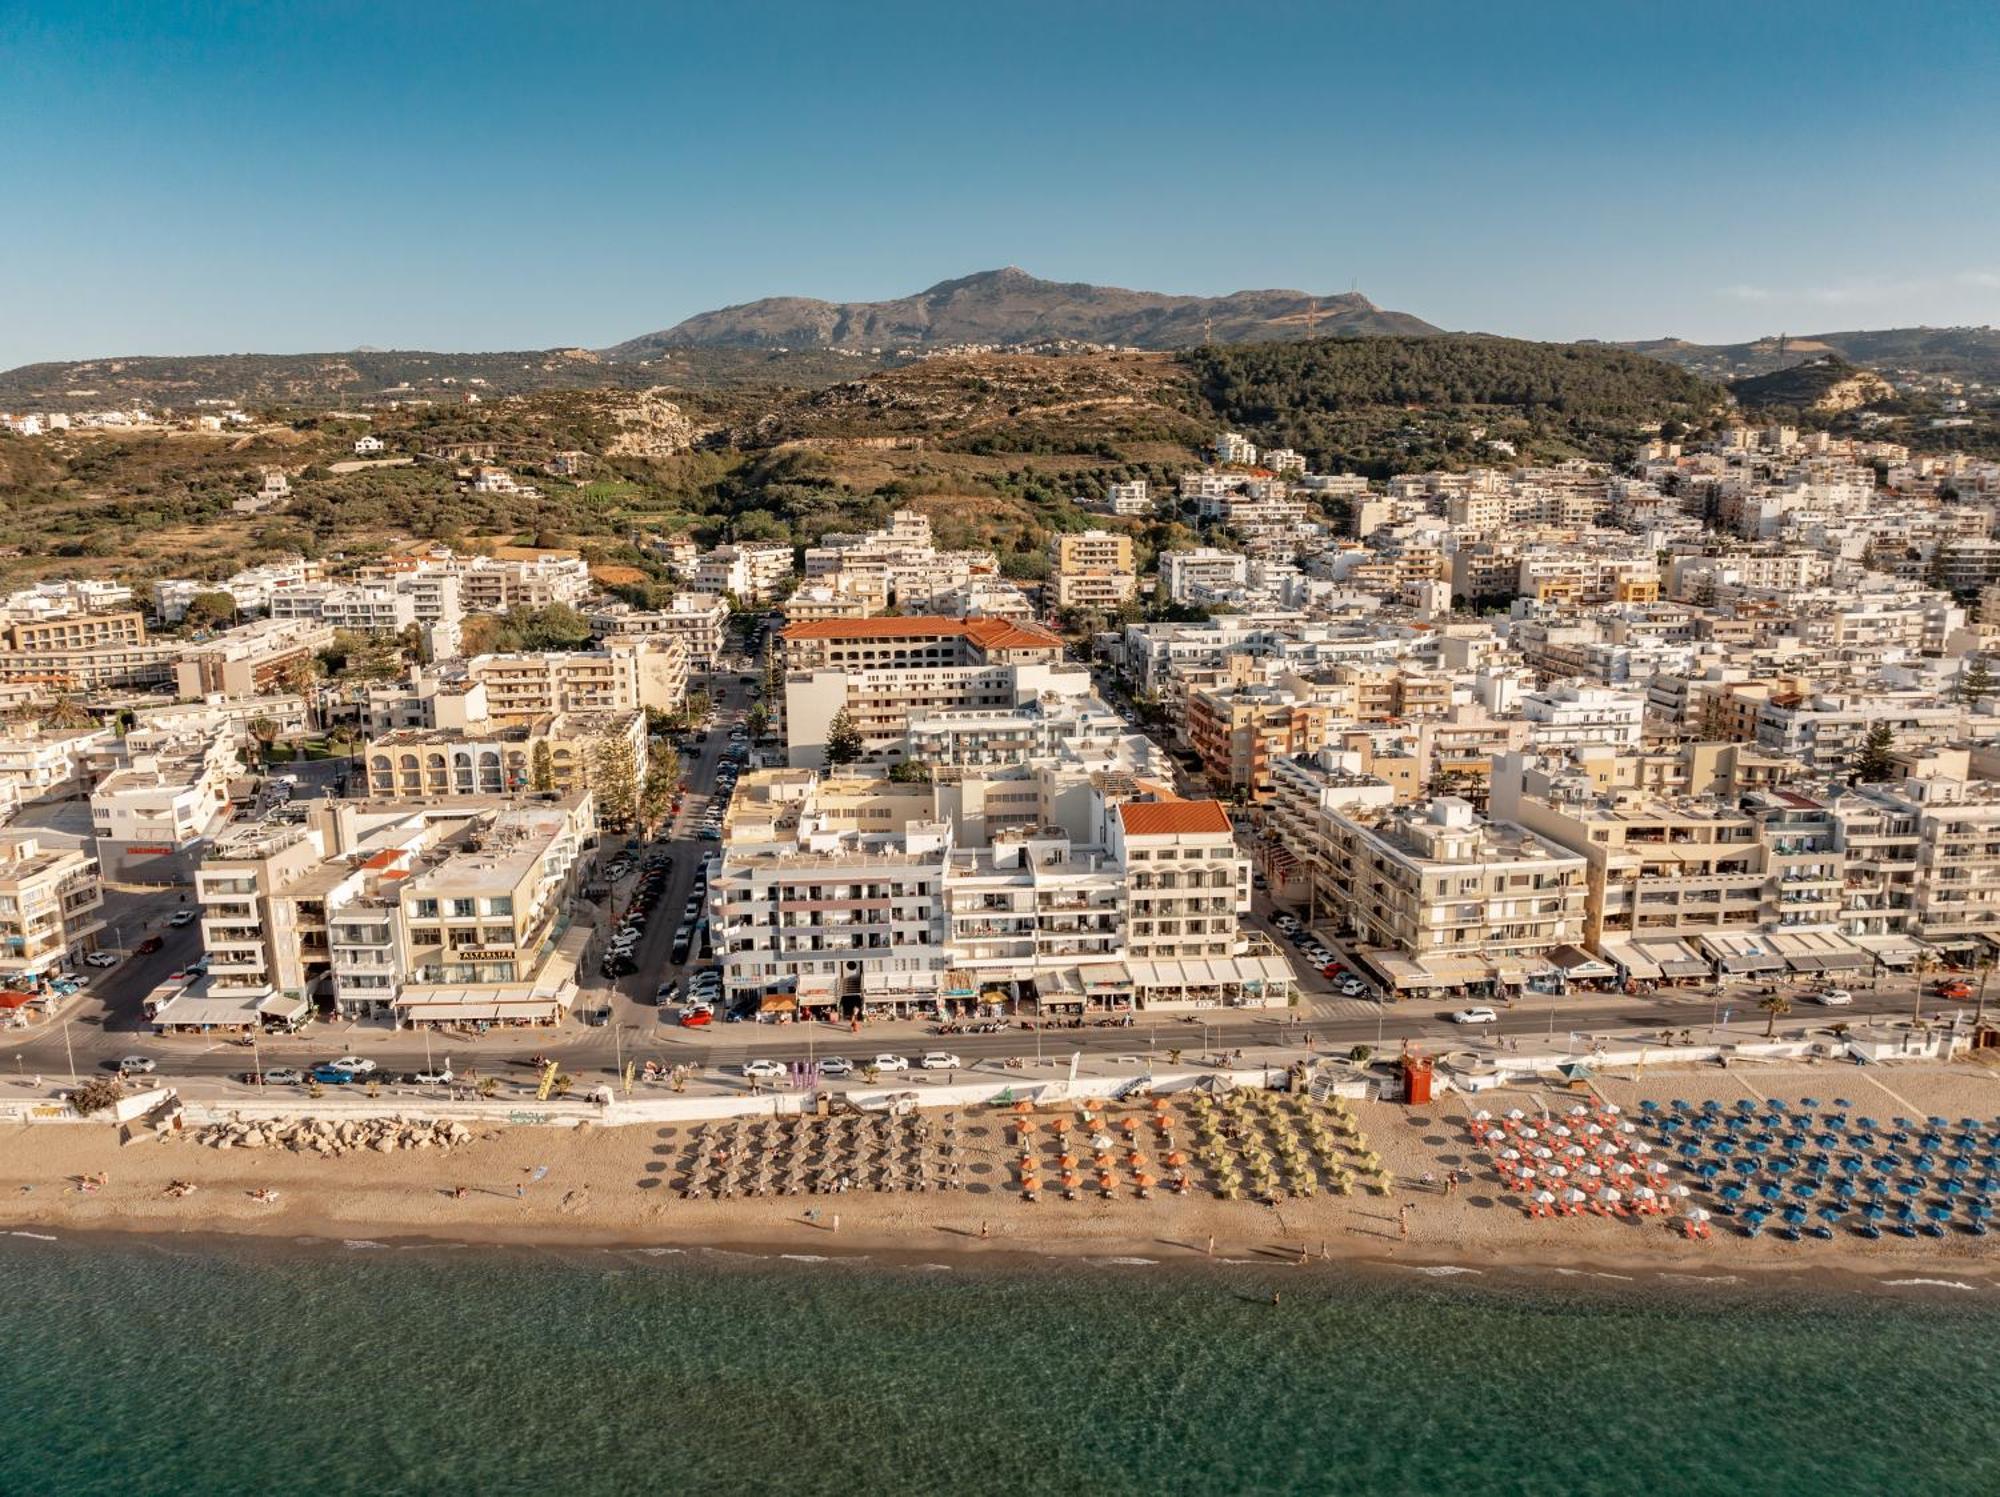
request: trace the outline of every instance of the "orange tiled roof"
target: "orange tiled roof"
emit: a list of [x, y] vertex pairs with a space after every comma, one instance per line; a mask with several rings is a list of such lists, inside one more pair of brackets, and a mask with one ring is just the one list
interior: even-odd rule
[[989, 648], [1061, 647], [1061, 638], [1038, 628], [995, 618], [964, 619], [939, 616], [908, 616], [851, 619], [841, 618], [803, 621], [787, 625], [781, 632], [782, 639], [821, 639], [852, 640], [963, 636]]
[[1201, 833], [1229, 833], [1229, 820], [1220, 803], [1213, 800], [1159, 802], [1128, 801], [1119, 806], [1124, 832], [1129, 836], [1174, 835]]

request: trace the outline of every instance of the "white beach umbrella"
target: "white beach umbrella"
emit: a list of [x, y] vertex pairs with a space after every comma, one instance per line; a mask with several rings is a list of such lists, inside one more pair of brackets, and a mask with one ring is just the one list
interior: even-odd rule
[[1687, 1185], [1681, 1183], [1677, 1183], [1668, 1188], [1668, 1193], [1676, 1198], [1685, 1199], [1692, 1193]]
[[1581, 1189], [1572, 1188], [1564, 1192], [1563, 1199], [1567, 1204], [1580, 1204], [1589, 1198]]
[[1553, 1192], [1546, 1190], [1540, 1190], [1535, 1193], [1533, 1198], [1537, 1203], [1546, 1205], [1554, 1203], [1557, 1198]]
[[1649, 1187], [1641, 1186], [1632, 1191], [1635, 1199], [1648, 1200], [1656, 1198], [1656, 1192]]
[[1548, 1167], [1545, 1173], [1554, 1178], [1566, 1178], [1571, 1172], [1561, 1164], [1556, 1164]]
[[1607, 1188], [1601, 1192], [1601, 1200], [1608, 1204], [1614, 1204], [1623, 1198], [1621, 1192], [1614, 1188]]
[[1517, 1121], [1527, 1116], [1521, 1109], [1516, 1108], [1509, 1111], [1506, 1115], [1508, 1119]]
[[1652, 1152], [1652, 1146], [1642, 1140], [1637, 1140], [1629, 1145], [1631, 1152], [1638, 1155], [1644, 1155]]
[[1473, 1116], [1473, 1120], [1479, 1122], [1491, 1121], [1492, 1117], [1491, 1112], [1483, 1109], [1476, 1112]]
[[1703, 1208], [1696, 1207], [1691, 1209], [1688, 1213], [1689, 1218], [1698, 1222], [1704, 1222], [1710, 1219], [1711, 1213]]

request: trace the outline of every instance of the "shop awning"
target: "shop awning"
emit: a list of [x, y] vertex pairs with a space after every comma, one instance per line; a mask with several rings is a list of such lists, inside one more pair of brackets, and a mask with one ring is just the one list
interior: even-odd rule
[[1712, 974], [1712, 962], [1705, 956], [1678, 939], [1659, 941], [1634, 941], [1632, 946], [1659, 967], [1662, 976], [1671, 979], [1706, 977]]
[[37, 994], [16, 990], [0, 990], [0, 1010], [16, 1010], [36, 1000]]
[[1396, 953], [1374, 948], [1366, 948], [1359, 953], [1362, 958], [1399, 990], [1411, 990], [1445, 985], [1445, 979], [1436, 975], [1414, 960]]
[[1627, 976], [1628, 980], [1655, 981], [1664, 975], [1661, 967], [1636, 946], [1622, 942], [1605, 941], [1601, 944], [1604, 956]]
[[1548, 965], [1575, 980], [1601, 980], [1615, 978], [1618, 971], [1611, 963], [1572, 945], [1566, 945], [1550, 951], [1545, 958]]
[[1701, 948], [1710, 954], [1725, 973], [1733, 975], [1745, 975], [1785, 970], [1787, 964], [1784, 956], [1755, 937], [1706, 935], [1698, 938]]
[[1869, 933], [1849, 936], [1849, 941], [1869, 955], [1887, 965], [1900, 966], [1914, 962], [1918, 954], [1918, 947], [1915, 941], [1905, 936], [1889, 933]]
[[795, 996], [785, 993], [771, 993], [764, 996], [759, 1003], [760, 1012], [779, 1013], [793, 1012], [797, 1006]]
[[298, 1018], [310, 1009], [310, 1000], [302, 993], [275, 993], [256, 1004], [259, 1015], [288, 1021]]

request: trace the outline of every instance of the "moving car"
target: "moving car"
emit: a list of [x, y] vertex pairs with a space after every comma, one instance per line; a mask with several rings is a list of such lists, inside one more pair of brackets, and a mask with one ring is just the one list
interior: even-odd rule
[[117, 1070], [122, 1075], [150, 1074], [157, 1071], [157, 1063], [153, 1058], [136, 1054], [123, 1057], [117, 1062]]
[[330, 1067], [344, 1071], [352, 1075], [365, 1075], [377, 1071], [377, 1064], [374, 1060], [353, 1056], [345, 1056], [326, 1063]]
[[771, 1059], [757, 1059], [746, 1062], [741, 1069], [744, 1076], [755, 1079], [766, 1080], [782, 1079], [787, 1073], [786, 1067]]
[[89, 966], [99, 968], [108, 968], [116, 965], [120, 959], [116, 953], [105, 951], [93, 951], [86, 954], [83, 958], [84, 963]]
[[1492, 1007], [1478, 1006], [1458, 1010], [1452, 1013], [1451, 1020], [1454, 1024], [1467, 1025], [1475, 1025], [1497, 1023], [1499, 1015]]
[[1811, 995], [1813, 1001], [1822, 1006], [1834, 1007], [1850, 1005], [1853, 1001], [1850, 991], [1840, 989], [1830, 989], [1816, 992]]
[[681, 1011], [677, 1021], [680, 1027], [701, 1027], [713, 1024], [713, 1011], [706, 1006], [690, 1005]]
[[871, 1065], [877, 1070], [884, 1073], [890, 1073], [907, 1071], [910, 1067], [908, 1059], [899, 1055], [883, 1054], [873, 1058]]
[[183, 927], [193, 923], [196, 918], [196, 911], [189, 909], [175, 911], [169, 919], [168, 924], [173, 927]]
[[1972, 989], [1967, 983], [1957, 979], [1945, 979], [1937, 983], [1935, 991], [1939, 997], [1955, 1000], [1962, 1000], [1972, 996]]
[[957, 1055], [947, 1052], [929, 1052], [922, 1056], [918, 1064], [922, 1070], [955, 1070], [964, 1068], [961, 1060]]
[[678, 995], [678, 982], [669, 981], [658, 984], [655, 994], [655, 1000], [656, 1006], [663, 1007], [670, 1006]]
[[150, 955], [160, 950], [165, 942], [159, 936], [145, 937], [134, 950], [136, 955]]

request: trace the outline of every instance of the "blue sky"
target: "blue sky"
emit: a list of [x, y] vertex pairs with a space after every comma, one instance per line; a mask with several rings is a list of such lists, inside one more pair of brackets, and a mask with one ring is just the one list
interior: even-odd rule
[[609, 4], [586, 0], [252, 5], [0, 3], [0, 126], [8, 206], [0, 230], [0, 363], [131, 353], [604, 345], [713, 307], [775, 293], [877, 299], [1010, 262], [1050, 278], [1209, 294], [1262, 285], [1363, 292], [1443, 325], [1536, 337], [1739, 337], [1869, 326], [2000, 321], [1999, 6], [1937, 3], [1387, 4], [800, 3]]

